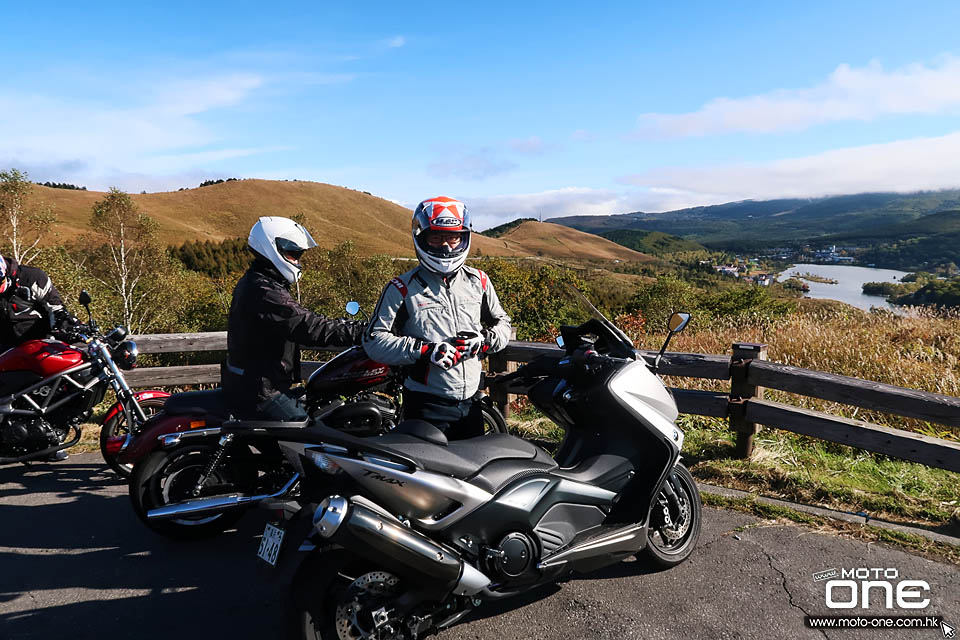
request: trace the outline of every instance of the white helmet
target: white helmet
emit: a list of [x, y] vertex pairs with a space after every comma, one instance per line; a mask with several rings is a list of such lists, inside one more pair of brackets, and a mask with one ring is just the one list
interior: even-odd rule
[[[417, 255], [421, 265], [432, 271], [445, 275], [454, 273], [462, 267], [468, 255], [471, 241], [471, 219], [464, 204], [452, 198], [440, 196], [421, 202], [415, 210], [412, 221], [412, 234]], [[454, 249], [445, 244], [441, 246], [430, 246], [429, 239], [432, 233], [449, 234], [457, 233], [460, 237], [459, 243]]]
[[[261, 217], [250, 230], [247, 244], [258, 254], [272, 263], [288, 282], [296, 283], [303, 273], [299, 263], [300, 254], [308, 249], [318, 246], [309, 232], [301, 225], [292, 220], [282, 217]], [[296, 261], [289, 260], [285, 254], [293, 254]]]

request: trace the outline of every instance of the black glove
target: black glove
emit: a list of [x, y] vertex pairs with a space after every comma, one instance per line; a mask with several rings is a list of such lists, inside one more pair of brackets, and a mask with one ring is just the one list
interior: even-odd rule
[[74, 316], [65, 309], [62, 308], [54, 312], [54, 327], [65, 332], [71, 332], [84, 323]]

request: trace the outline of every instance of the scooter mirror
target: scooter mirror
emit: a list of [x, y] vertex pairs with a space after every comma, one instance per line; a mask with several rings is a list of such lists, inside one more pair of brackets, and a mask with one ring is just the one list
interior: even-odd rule
[[86, 290], [82, 290], [79, 296], [79, 302], [82, 306], [86, 306], [90, 304], [92, 300], [89, 294]]
[[562, 349], [563, 347], [564, 349], [564, 340], [562, 336], [558, 335], [557, 337], [556, 335], [555, 341], [558, 347]]
[[351, 301], [346, 304], [346, 312], [350, 315], [356, 315], [360, 310], [360, 306], [358, 302], [354, 301]]
[[686, 312], [674, 312], [670, 318], [668, 324], [670, 332], [677, 333], [683, 330], [689, 322], [691, 318], [691, 314]]

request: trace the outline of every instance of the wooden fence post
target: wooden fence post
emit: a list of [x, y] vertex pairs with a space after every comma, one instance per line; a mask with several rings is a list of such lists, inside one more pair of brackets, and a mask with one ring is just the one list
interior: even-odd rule
[[[492, 385], [490, 392], [490, 396], [494, 404], [505, 418], [510, 418], [510, 403], [517, 397], [513, 394], [507, 394], [504, 388], [498, 385]], [[517, 367], [517, 362], [508, 361], [504, 354], [504, 350], [489, 356], [488, 370], [492, 373], [504, 373], [516, 371]], [[516, 340], [516, 328], [511, 328], [510, 341]]]
[[757, 424], [746, 420], [746, 400], [757, 397], [763, 400], [763, 388], [747, 383], [747, 371], [751, 362], [755, 360], [767, 360], [767, 345], [754, 343], [734, 343], [730, 369], [732, 383], [728, 411], [729, 426], [736, 434], [735, 454], [737, 458], [745, 459], [749, 458], [753, 449], [753, 439], [758, 430]]

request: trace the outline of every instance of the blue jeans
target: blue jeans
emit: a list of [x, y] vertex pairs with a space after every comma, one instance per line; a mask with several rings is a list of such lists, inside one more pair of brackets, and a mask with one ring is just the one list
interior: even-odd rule
[[429, 422], [445, 433], [449, 440], [458, 440], [484, 435], [484, 428], [481, 404], [472, 398], [461, 401], [452, 400], [431, 394], [403, 389], [403, 419], [420, 419]]
[[307, 412], [297, 398], [289, 393], [279, 393], [267, 400], [263, 402], [256, 407], [256, 418], [262, 420], [287, 421], [304, 421], [308, 416]]

